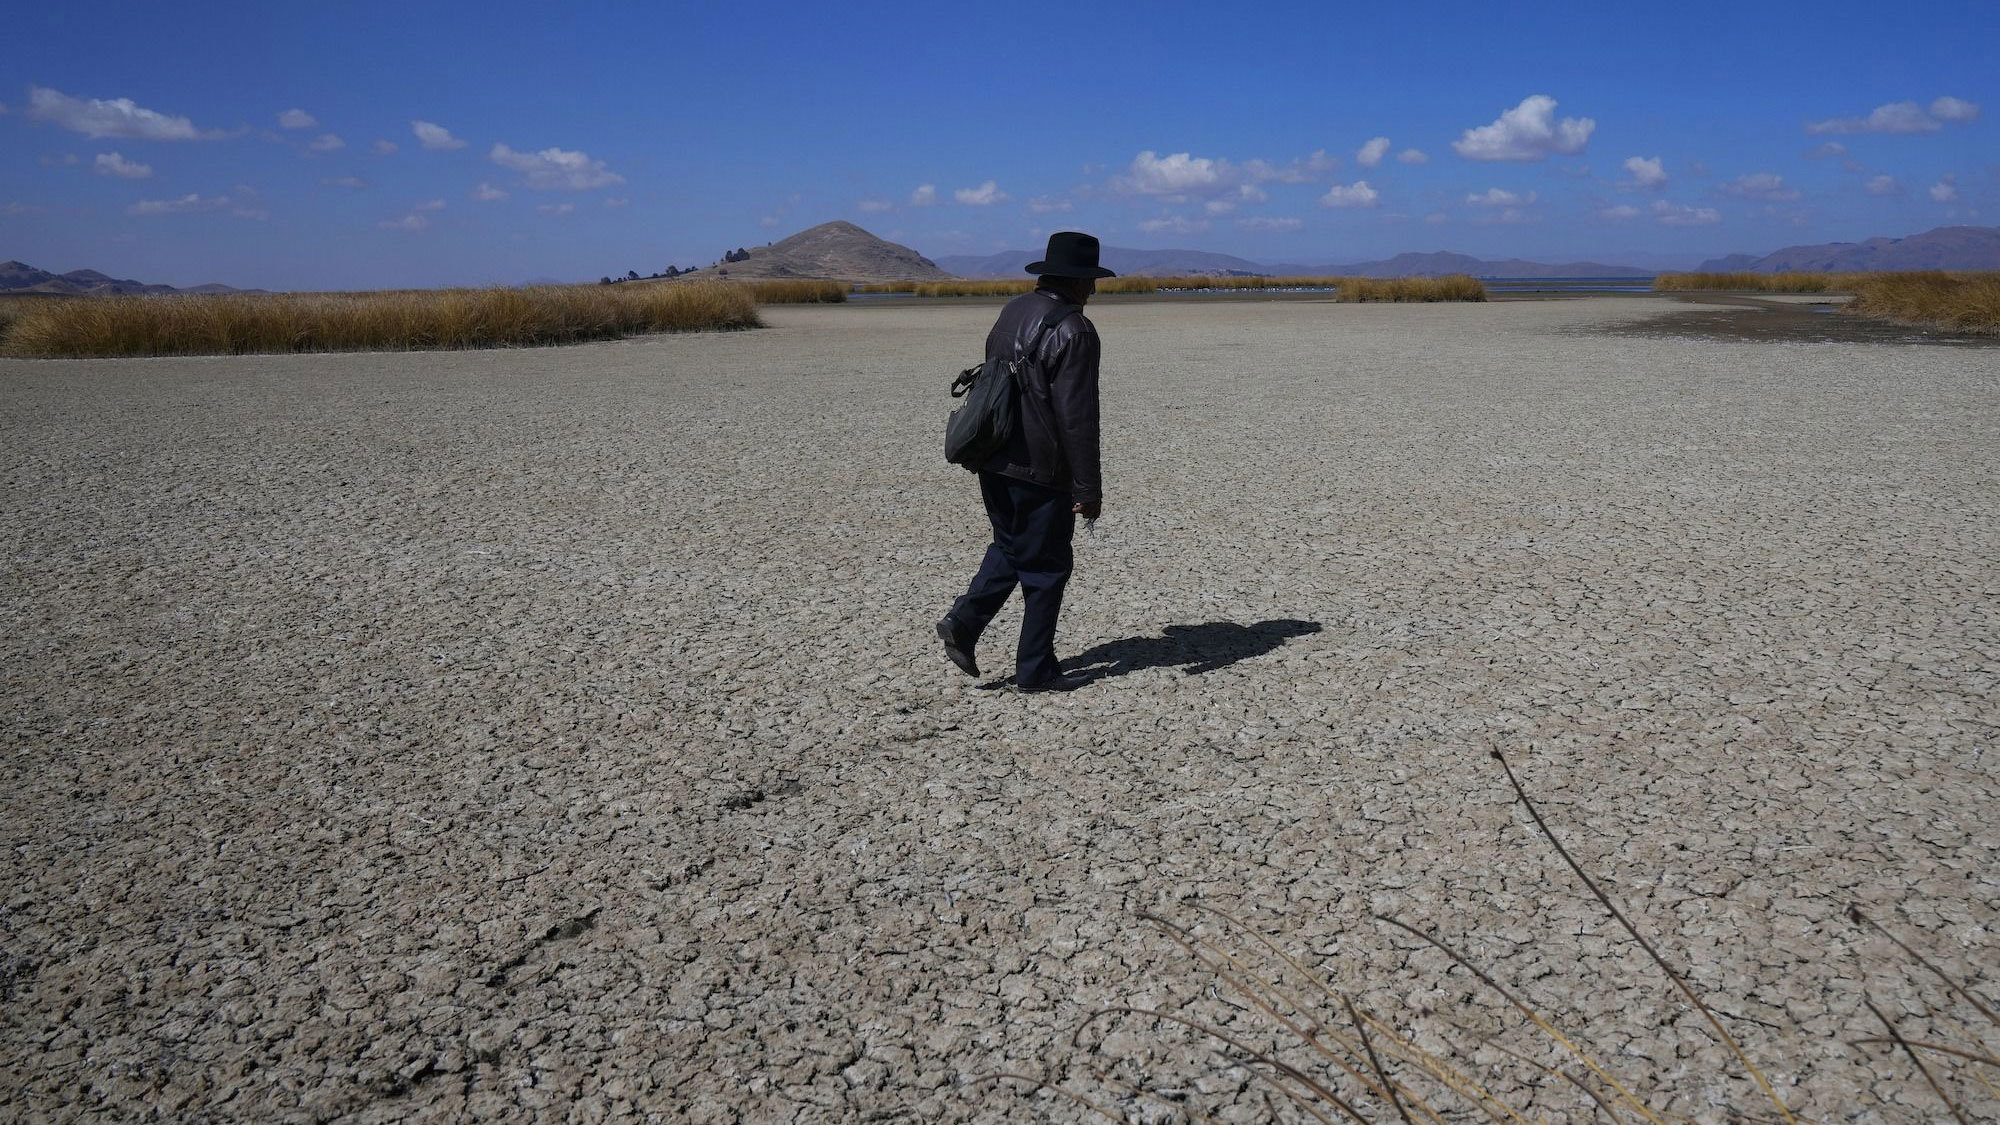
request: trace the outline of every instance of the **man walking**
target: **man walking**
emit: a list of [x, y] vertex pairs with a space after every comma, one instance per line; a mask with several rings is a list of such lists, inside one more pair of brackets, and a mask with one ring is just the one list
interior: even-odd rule
[[1004, 308], [986, 340], [987, 358], [1029, 357], [1020, 377], [1018, 422], [1008, 444], [981, 468], [978, 479], [994, 538], [974, 579], [936, 627], [949, 659], [967, 675], [980, 675], [973, 655], [977, 641], [1017, 584], [1023, 590], [1024, 614], [1016, 658], [1015, 687], [1022, 692], [1066, 691], [1085, 682], [1062, 674], [1054, 648], [1056, 624], [1073, 561], [1072, 545], [1076, 515], [1094, 521], [1101, 512], [1098, 387], [1100, 344], [1093, 324], [1081, 313], [1099, 279], [1116, 275], [1099, 266], [1099, 240], [1076, 231], [1051, 234], [1043, 260], [1025, 267], [1038, 277], [1036, 289], [1013, 300]]

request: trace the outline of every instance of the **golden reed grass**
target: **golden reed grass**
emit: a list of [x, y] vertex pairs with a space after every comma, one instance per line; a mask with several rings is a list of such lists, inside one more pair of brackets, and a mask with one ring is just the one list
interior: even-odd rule
[[9, 298], [11, 299], [0, 299], [0, 344], [4, 344], [5, 339], [14, 324], [24, 317], [29, 309], [33, 307], [34, 299]]
[[2000, 272], [1903, 271], [1887, 272], [1674, 273], [1657, 276], [1653, 289], [1664, 292], [1715, 291], [1853, 294], [1846, 311], [1915, 325], [1973, 333], [2000, 333]]
[[751, 328], [759, 326], [756, 295], [748, 286], [706, 282], [683, 285], [602, 285], [309, 294], [90, 297], [38, 302], [19, 316], [0, 345], [6, 355], [33, 358], [192, 355], [377, 350], [437, 350], [550, 345], [617, 338], [638, 333]]
[[1852, 312], [1918, 325], [1971, 333], [2000, 334], [2000, 273], [1889, 273], [1867, 277], [1854, 290], [1854, 299], [1847, 307]]
[[848, 283], [832, 280], [799, 280], [773, 279], [769, 280], [751, 280], [727, 283], [748, 287], [759, 304], [839, 303], [847, 301], [850, 288]]
[[[1389, 301], [1393, 302], [1484, 301], [1487, 295], [1484, 285], [1470, 276], [1383, 279], [1337, 276], [1291, 276], [1279, 277], [1189, 275], [1154, 277], [1139, 276], [1104, 279], [1097, 282], [1099, 294], [1143, 294], [1208, 290], [1330, 289], [1336, 301]], [[1013, 296], [1033, 289], [1034, 279], [958, 280], [935, 282], [887, 282], [859, 287], [862, 293], [910, 293], [917, 296]]]
[[[1379, 1014], [1231, 913], [1186, 903], [1214, 924], [1199, 929], [1147, 911], [1138, 916], [1230, 990], [1233, 1001], [1210, 985], [1207, 993], [1224, 1007], [1224, 1022], [1209, 1022], [1194, 1008], [1170, 1011], [1128, 1003], [1099, 1009], [1076, 1026], [1070, 1044], [1084, 1055], [1040, 1074], [994, 1073], [974, 1084], [1007, 1081], [1056, 1096], [1112, 1122], [1124, 1123], [1143, 1102], [1147, 1119], [1205, 1121], [1200, 1094], [1211, 1091], [1230, 1099], [1242, 1088], [1224, 1079], [1208, 1087], [1181, 1080], [1168, 1089], [1151, 1088], [1118, 1054], [1156, 1043], [1165, 1035], [1214, 1048], [1226, 1065], [1268, 1090], [1263, 1120], [1298, 1118], [1363, 1125], [1411, 1125], [1483, 1118], [1525, 1125], [1545, 1109], [1513, 1103], [1513, 1090], [1570, 1090], [1589, 1118], [1640, 1125], [1690, 1125], [1690, 1119], [1660, 1106], [1692, 1100], [1621, 1080], [1603, 1057], [1431, 930], [1379, 913], [1371, 920], [1419, 945], [1404, 947], [1412, 966], [1419, 951], [1442, 956], [1447, 978], [1457, 968], [1479, 985], [1442, 981], [1436, 987], [1459, 994], [1462, 1016], [1421, 1003], [1398, 1018]], [[1848, 1045], [1872, 1052], [1878, 1071], [1903, 1062], [1895, 1073], [1939, 1102], [1962, 1125], [2000, 1106], [2000, 1053], [1970, 1026], [1976, 1016], [2000, 1030], [2000, 1012], [1882, 924], [1850, 906], [1848, 920], [1886, 939], [1942, 985], [1945, 995], [1923, 997], [1921, 1022], [1956, 1029], [1954, 1043], [1913, 1037], [1863, 993], [1863, 1003], [1882, 1026], [1882, 1034], [1851, 1039]], [[1716, 1075], [1703, 1075], [1705, 1099], [1727, 1119], [1802, 1125], [1802, 1120], [1722, 1019], [1563, 845], [1502, 753], [1491, 751], [1534, 827], [1613, 922], [1660, 971], [1758, 1092], [1759, 1109], [1714, 1106]], [[1540, 1043], [1509, 1046], [1494, 1028], [1495, 1011], [1472, 1009], [1470, 996], [1483, 989], [1514, 1014], [1514, 1030], [1534, 1032]], [[1081, 1078], [1095, 1088], [1086, 1094], [1071, 1087]], [[1964, 1007], [1962, 1020], [1948, 1009], [1953, 998]]]
[[1872, 275], [1857, 273], [1787, 271], [1772, 273], [1730, 272], [1663, 273], [1654, 278], [1653, 289], [1658, 292], [1719, 291], [1805, 293], [1850, 292], [1857, 281]]

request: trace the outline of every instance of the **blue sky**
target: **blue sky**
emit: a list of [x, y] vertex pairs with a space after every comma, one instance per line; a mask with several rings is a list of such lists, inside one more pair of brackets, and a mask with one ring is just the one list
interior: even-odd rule
[[351, 288], [569, 280], [695, 264], [832, 219], [846, 219], [933, 256], [1036, 247], [1050, 229], [1087, 229], [1115, 246], [1208, 248], [1266, 261], [1329, 264], [1426, 249], [1557, 260], [1653, 261], [1993, 222], [2000, 211], [1999, 4], [1754, 4], [1060, 5], [558, 5], [492, 0], [479, 4], [29, 4], [10, 14], [0, 84], [0, 255], [58, 271], [87, 267], [150, 281], [286, 288]]

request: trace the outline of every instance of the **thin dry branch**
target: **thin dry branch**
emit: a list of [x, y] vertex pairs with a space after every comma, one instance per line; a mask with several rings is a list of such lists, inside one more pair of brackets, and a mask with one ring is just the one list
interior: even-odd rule
[[1541, 815], [1501, 751], [1495, 747], [1490, 755], [1501, 764], [1511, 785], [1541, 832], [1569, 867], [1613, 917], [1706, 1019], [1749, 1072], [1787, 1121], [1796, 1125], [1796, 1117], [1778, 1096], [1774, 1088], [1714, 1013], [1587, 874], [1558, 839]]

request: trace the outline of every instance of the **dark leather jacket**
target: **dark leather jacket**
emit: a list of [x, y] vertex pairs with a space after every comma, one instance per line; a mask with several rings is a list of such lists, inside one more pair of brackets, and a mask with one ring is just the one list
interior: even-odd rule
[[1044, 316], [1061, 307], [1070, 312], [1043, 333], [1036, 351], [1039, 362], [1023, 367], [1019, 422], [1008, 446], [985, 464], [982, 469], [1070, 493], [1074, 503], [1084, 503], [1102, 500], [1098, 394], [1100, 343], [1094, 327], [1078, 306], [1039, 288], [1007, 303], [987, 338], [986, 357], [1011, 357], [1033, 336]]

